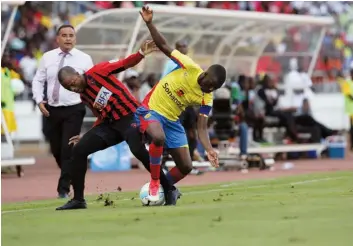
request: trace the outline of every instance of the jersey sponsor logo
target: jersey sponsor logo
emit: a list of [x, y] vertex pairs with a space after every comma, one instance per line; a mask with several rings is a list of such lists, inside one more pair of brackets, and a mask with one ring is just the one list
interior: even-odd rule
[[180, 88], [175, 91], [178, 96], [180, 97], [184, 96], [185, 92], [184, 94], [184, 91]]
[[110, 98], [112, 94], [112, 92], [111, 92], [104, 87], [101, 87], [101, 88], [96, 97], [95, 102], [94, 101], [93, 107], [100, 111], [104, 109], [107, 105]]
[[180, 109], [184, 109], [184, 107], [185, 107], [183, 103], [179, 101], [177, 97], [174, 95], [173, 95], [172, 91], [169, 87], [169, 84], [167, 83], [165, 83], [162, 87], [167, 94], [170, 99], [175, 103], [177, 104], [177, 105]]

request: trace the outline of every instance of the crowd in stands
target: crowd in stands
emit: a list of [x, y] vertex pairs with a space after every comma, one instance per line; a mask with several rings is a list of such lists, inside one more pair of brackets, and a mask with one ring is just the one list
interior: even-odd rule
[[[330, 79], [336, 79], [338, 73], [348, 71], [353, 60], [353, 30], [352, 19], [353, 8], [351, 3], [343, 1], [335, 2], [316, 2], [292, 1], [288, 2], [276, 1], [265, 2], [255, 1], [246, 1], [226, 2], [204, 1], [194, 2], [188, 1], [168, 2], [138, 1], [134, 2], [126, 1], [118, 2], [100, 1], [90, 2], [91, 5], [81, 5], [79, 12], [74, 15], [68, 11], [62, 11], [55, 15], [41, 6], [36, 2], [27, 2], [19, 7], [15, 17], [14, 25], [9, 38], [3, 59], [8, 59], [1, 65], [10, 69], [13, 77], [21, 78], [28, 87], [27, 94], [21, 96], [29, 99], [31, 83], [35, 73], [38, 62], [44, 52], [56, 47], [55, 38], [55, 31], [58, 26], [69, 23], [75, 26], [91, 14], [102, 9], [140, 7], [147, 3], [164, 4], [193, 7], [265, 12], [322, 16], [332, 15], [336, 21], [335, 27], [328, 30], [324, 40], [316, 70], [322, 70]], [[263, 129], [266, 124], [266, 117], [275, 117], [279, 120], [278, 124], [285, 126], [287, 137], [293, 141], [297, 141], [297, 127], [298, 123], [308, 127], [318, 128], [319, 136], [316, 140], [334, 133], [310, 117], [310, 107], [307, 100], [300, 108], [296, 107], [282, 108], [278, 106], [280, 92], [276, 87], [273, 78], [268, 74], [265, 76], [254, 78], [243, 75], [232, 81], [226, 88], [230, 93], [232, 104], [232, 110], [236, 113], [238, 120], [243, 121], [254, 128], [253, 135], [254, 140], [261, 142], [265, 141], [263, 134]], [[138, 99], [142, 99], [146, 93], [158, 79], [157, 74], [150, 74], [146, 76], [142, 76], [134, 71], [126, 72], [125, 83]], [[2, 33], [3, 35], [12, 9], [7, 4], [2, 4]]]
[[[352, 19], [350, 14], [353, 10], [352, 5], [348, 2], [315, 2], [293, 1], [289, 2], [275, 1], [266, 2], [256, 1], [247, 1], [223, 2], [207, 1], [191, 2], [187, 1], [169, 2], [138, 1], [134, 2], [126, 1], [119, 2], [99, 1], [95, 1], [88, 5], [80, 5], [79, 9], [80, 13], [71, 14], [68, 10], [60, 12], [56, 15], [44, 10], [37, 2], [27, 2], [22, 6], [20, 6], [15, 17], [15, 23], [7, 45], [7, 50], [11, 60], [11, 70], [15, 71], [29, 87], [36, 70], [36, 66], [43, 53], [55, 47], [55, 29], [62, 24], [70, 23], [75, 26], [82, 21], [89, 15], [99, 10], [113, 8], [126, 8], [139, 7], [147, 3], [154, 3], [184, 6], [222, 9], [267, 12], [293, 14], [306, 14], [320, 16], [330, 15], [334, 16], [337, 21], [336, 26], [328, 31], [322, 47], [316, 70], [325, 72], [325, 78], [336, 79], [337, 75], [341, 70], [348, 71], [352, 61], [353, 35], [351, 25]], [[3, 34], [12, 9], [8, 5], [2, 4], [2, 34]], [[261, 69], [271, 70], [270, 66]], [[25, 99], [29, 96], [25, 94]], [[260, 71], [263, 72], [272, 72], [270, 71]]]
[[[318, 143], [329, 136], [337, 134], [339, 132], [326, 127], [312, 117], [309, 100], [306, 95], [306, 89], [311, 91], [310, 87], [297, 90], [293, 97], [297, 100], [291, 100], [291, 103], [281, 101], [281, 97], [284, 93], [283, 89], [278, 89], [271, 76], [266, 74], [262, 77], [253, 78], [242, 75], [232, 81], [215, 93], [214, 105], [218, 105], [219, 101], [226, 100], [231, 102], [231, 107], [229, 111], [226, 106], [218, 107], [217, 112], [213, 112], [213, 116], [216, 120], [220, 118], [220, 124], [224, 124], [224, 117], [219, 118], [219, 114], [226, 114], [233, 115], [238, 123], [244, 122], [253, 129], [251, 139], [256, 142], [260, 143], [264, 143], [268, 142], [263, 133], [265, 127], [284, 127], [285, 133], [282, 143], [307, 142]], [[300, 133], [306, 133], [311, 136], [302, 138]], [[226, 126], [224, 128], [232, 129]]]

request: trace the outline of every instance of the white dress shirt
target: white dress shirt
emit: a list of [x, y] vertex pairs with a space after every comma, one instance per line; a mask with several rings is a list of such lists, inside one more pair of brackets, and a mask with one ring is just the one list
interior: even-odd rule
[[[78, 104], [81, 102], [80, 95], [76, 93], [67, 90], [60, 85], [59, 99], [57, 103], [55, 103], [52, 97], [54, 86], [57, 80], [57, 75], [60, 61], [64, 52], [59, 48], [46, 52], [41, 59], [35, 76], [33, 80], [32, 85], [33, 98], [36, 102], [38, 104], [43, 101], [44, 95], [44, 84], [47, 80], [47, 88], [48, 104], [55, 107], [60, 106], [70, 106]], [[82, 74], [87, 71], [93, 66], [93, 62], [91, 57], [87, 54], [79, 50], [74, 48], [69, 53], [65, 58], [63, 66], [70, 66], [74, 68], [78, 73]]]

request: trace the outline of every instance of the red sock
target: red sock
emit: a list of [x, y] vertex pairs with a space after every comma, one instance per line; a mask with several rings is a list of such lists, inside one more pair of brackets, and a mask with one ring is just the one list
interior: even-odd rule
[[157, 146], [153, 143], [151, 143], [150, 147], [149, 145], [150, 164], [150, 168], [151, 178], [155, 180], [158, 180], [160, 177], [160, 168], [163, 151], [163, 146]]
[[174, 184], [178, 182], [182, 179], [188, 175], [186, 175], [184, 174], [180, 172], [180, 171], [177, 167], [173, 167], [167, 174], [167, 177], [170, 182]]

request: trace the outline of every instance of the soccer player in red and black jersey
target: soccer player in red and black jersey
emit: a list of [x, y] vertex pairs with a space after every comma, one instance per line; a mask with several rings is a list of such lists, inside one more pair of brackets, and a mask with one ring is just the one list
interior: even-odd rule
[[[114, 75], [136, 65], [148, 54], [157, 49], [153, 41], [146, 41], [142, 45], [140, 50], [136, 53], [131, 55], [125, 59], [99, 63], [82, 75], [78, 74], [73, 67], [64, 67], [59, 70], [58, 75], [59, 81], [64, 88], [68, 90], [80, 93], [82, 101], [89, 106], [97, 118], [93, 128], [86, 133], [78, 142], [71, 138], [70, 143], [75, 143], [73, 150], [71, 162], [72, 170], [72, 182], [74, 193], [74, 198], [62, 206], [56, 210], [79, 209], [87, 207], [84, 197], [84, 190], [85, 176], [87, 168], [87, 157], [91, 154], [95, 152], [117, 144], [123, 141], [127, 142], [133, 155], [143, 163], [148, 171], [150, 167], [149, 154], [145, 147], [141, 134], [138, 128], [134, 127], [134, 113], [139, 105], [137, 101], [125, 86]], [[166, 192], [166, 201], [167, 205], [175, 205], [177, 198], [175, 194], [175, 187], [169, 184], [165, 175], [161, 170], [161, 183]]]

